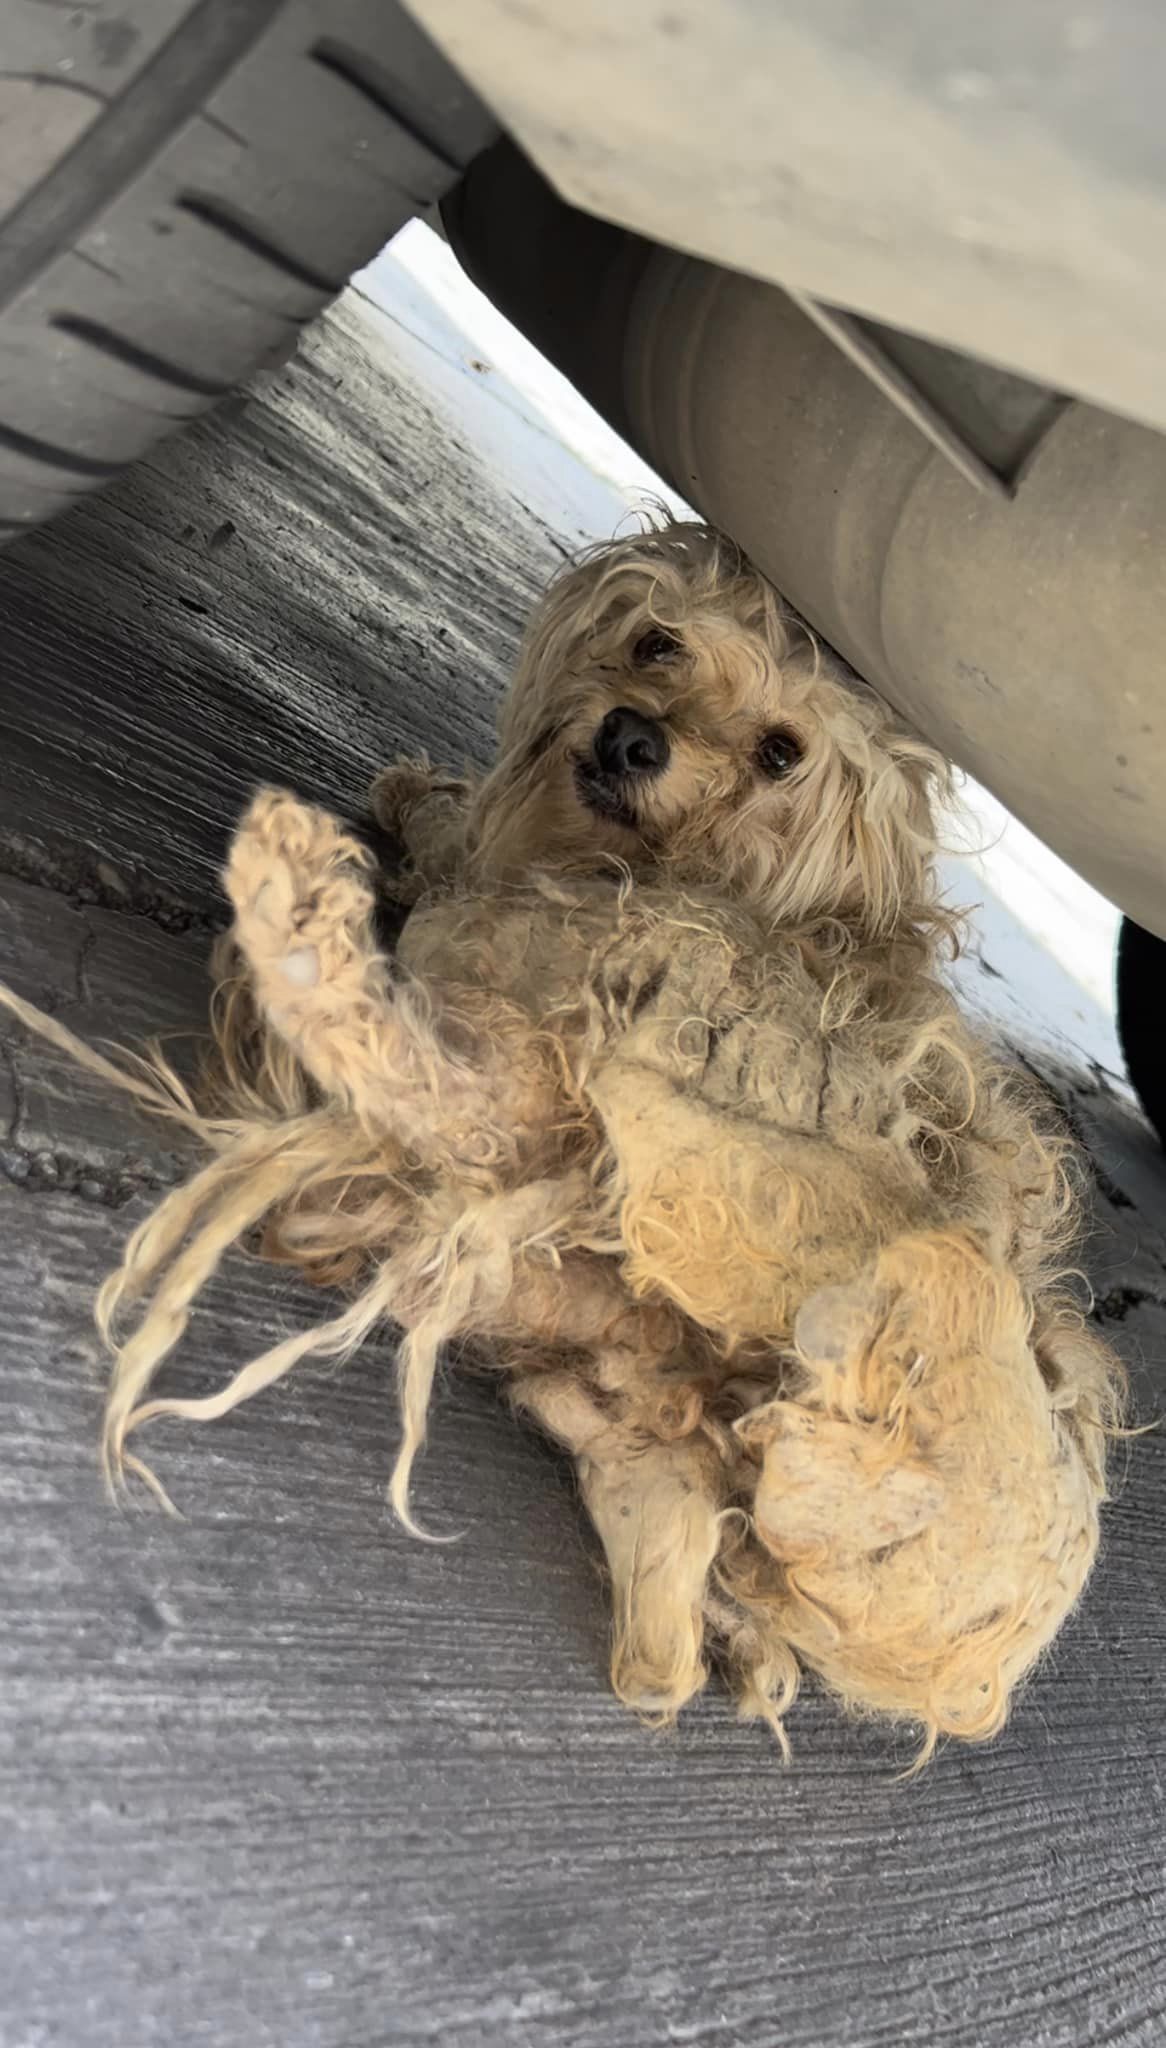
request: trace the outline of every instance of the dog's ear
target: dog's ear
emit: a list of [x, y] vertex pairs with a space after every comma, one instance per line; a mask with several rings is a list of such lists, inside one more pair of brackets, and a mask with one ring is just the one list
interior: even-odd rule
[[931, 924], [936, 898], [934, 859], [937, 843], [937, 812], [951, 794], [951, 771], [941, 756], [923, 742], [880, 721], [874, 730], [864, 729], [857, 744], [840, 747], [848, 798], [839, 806], [837, 862], [839, 910], [867, 938], [878, 942], [906, 929]]

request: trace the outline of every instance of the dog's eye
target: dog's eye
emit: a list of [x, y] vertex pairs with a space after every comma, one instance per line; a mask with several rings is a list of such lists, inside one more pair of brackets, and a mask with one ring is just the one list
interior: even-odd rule
[[764, 734], [757, 747], [755, 757], [758, 768], [768, 779], [777, 780], [786, 776], [797, 766], [803, 755], [803, 746], [797, 735], [787, 727], [776, 727]]
[[636, 666], [643, 667], [671, 661], [682, 651], [682, 643], [675, 635], [662, 628], [653, 628], [639, 637], [632, 650], [632, 659]]

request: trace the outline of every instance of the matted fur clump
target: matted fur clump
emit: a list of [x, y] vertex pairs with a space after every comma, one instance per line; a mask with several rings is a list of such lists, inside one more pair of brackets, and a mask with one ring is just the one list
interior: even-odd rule
[[[598, 549], [556, 581], [532, 622], [503, 715], [498, 763], [473, 786], [408, 762], [387, 771], [373, 791], [376, 816], [406, 846], [414, 907], [392, 961], [376, 944], [377, 869], [364, 844], [326, 814], [276, 790], [258, 794], [234, 838], [225, 877], [235, 923], [219, 968], [214, 1099], [196, 1107], [171, 1079], [133, 1086], [200, 1130], [211, 1159], [135, 1232], [99, 1303], [114, 1359], [103, 1440], [109, 1479], [144, 1470], [127, 1439], [155, 1415], [213, 1419], [312, 1355], [345, 1355], [386, 1318], [399, 1325], [402, 1441], [390, 1497], [410, 1527], [408, 1488], [443, 1344], [471, 1336], [508, 1378], [516, 1404], [571, 1452], [611, 1570], [615, 1690], [640, 1712], [669, 1719], [702, 1685], [715, 1655], [748, 1714], [782, 1725], [807, 1664], [848, 1704], [922, 1725], [926, 1755], [941, 1732], [979, 1740], [1001, 1727], [1012, 1691], [1075, 1603], [1094, 1559], [1119, 1370], [1057, 1282], [1075, 1231], [1072, 1160], [1044, 1105], [970, 1033], [935, 968], [953, 922], [939, 904], [932, 856], [945, 767], [823, 651], [729, 543], [705, 527], [676, 524]], [[336, 1315], [278, 1345], [205, 1401], [152, 1396], [152, 1382], [224, 1252], [259, 1232], [266, 1253], [345, 1293]]]

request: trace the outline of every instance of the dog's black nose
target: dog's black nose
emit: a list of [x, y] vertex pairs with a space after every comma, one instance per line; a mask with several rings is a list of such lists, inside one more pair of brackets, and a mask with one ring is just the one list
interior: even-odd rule
[[667, 736], [661, 724], [628, 707], [621, 706], [609, 711], [599, 727], [593, 742], [593, 752], [596, 764], [603, 773], [612, 776], [645, 778], [659, 774], [667, 764], [670, 752]]

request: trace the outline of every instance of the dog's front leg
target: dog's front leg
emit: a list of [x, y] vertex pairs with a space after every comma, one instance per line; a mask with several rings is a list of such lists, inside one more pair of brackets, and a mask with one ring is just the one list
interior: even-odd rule
[[224, 880], [235, 913], [234, 936], [249, 969], [255, 993], [266, 1023], [288, 1043], [323, 1093], [425, 1159], [493, 1171], [512, 1163], [563, 1116], [557, 1075], [527, 1019], [471, 988], [448, 991], [438, 999], [422, 984], [398, 981], [375, 941], [370, 855], [327, 813], [280, 791], [264, 790], [254, 799], [232, 842]]
[[395, 879], [393, 894], [403, 902], [452, 879], [461, 863], [464, 845], [466, 815], [472, 787], [467, 780], [433, 769], [425, 759], [400, 758], [378, 774], [370, 794], [370, 807], [377, 826], [402, 848], [407, 871]]

